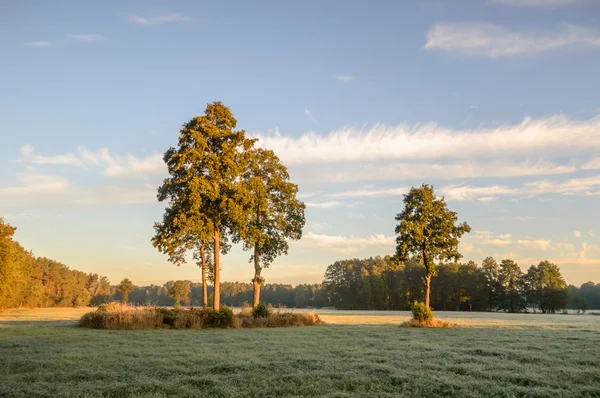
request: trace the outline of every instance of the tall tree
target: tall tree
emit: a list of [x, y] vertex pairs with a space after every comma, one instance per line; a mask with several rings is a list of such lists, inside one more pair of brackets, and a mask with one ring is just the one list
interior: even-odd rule
[[158, 191], [158, 201], [169, 201], [167, 212], [171, 211], [174, 215], [163, 219], [163, 224], [182, 230], [182, 239], [172, 241], [173, 249], [186, 251], [193, 247], [197, 248], [200, 240], [210, 239], [213, 245], [214, 283], [213, 309], [218, 310], [220, 306], [220, 268], [221, 240], [235, 232], [243, 237], [247, 218], [246, 212], [248, 196], [242, 183], [242, 177], [245, 170], [244, 153], [253, 147], [254, 140], [247, 139], [243, 130], [235, 130], [237, 123], [230, 110], [219, 101], [207, 105], [204, 115], [195, 117], [183, 126], [179, 134], [177, 147], [168, 149], [163, 158], [167, 166], [170, 177], [165, 179]]
[[305, 219], [304, 214], [305, 204], [296, 198], [298, 187], [289, 181], [289, 175], [287, 170], [273, 151], [257, 148], [246, 153], [247, 170], [244, 175], [244, 182], [249, 195], [247, 228], [245, 228], [243, 236], [237, 235], [236, 240], [243, 240], [244, 249], [254, 251], [249, 260], [254, 263], [253, 291], [253, 306], [257, 306], [260, 301], [260, 288], [264, 280], [261, 275], [261, 271], [272, 263], [276, 257], [282, 254], [287, 255], [289, 247], [287, 239], [296, 240], [301, 238]]
[[512, 313], [521, 312], [525, 312], [527, 306], [522, 294], [523, 288], [523, 273], [517, 263], [509, 259], [505, 259], [501, 261], [499, 272], [499, 283], [501, 287], [501, 292], [499, 309]]
[[179, 280], [174, 282], [169, 290], [169, 296], [174, 299], [174, 307], [177, 311], [180, 307], [181, 300], [187, 299], [190, 293], [190, 284], [186, 281]]
[[500, 281], [500, 269], [495, 259], [491, 257], [486, 257], [482, 262], [482, 272], [485, 279], [486, 287], [488, 309], [490, 312], [495, 311], [499, 303], [502, 287]]
[[463, 256], [457, 251], [460, 237], [471, 230], [468, 224], [464, 222], [457, 225], [458, 218], [457, 214], [447, 208], [444, 198], [437, 198], [432, 187], [424, 183], [420, 188], [411, 188], [408, 194], [404, 194], [404, 210], [394, 218], [400, 223], [396, 226], [396, 255], [402, 261], [406, 261], [412, 256], [422, 261], [426, 270], [425, 283], [426, 287], [425, 304], [429, 308], [431, 279], [436, 273], [436, 261], [457, 261]]
[[122, 302], [126, 304], [128, 302], [129, 294], [129, 293], [134, 291], [135, 287], [133, 283], [128, 278], [124, 278], [120, 283], [117, 288], [118, 291], [122, 293]]
[[17, 229], [6, 223], [0, 217], [0, 309], [16, 306], [16, 298], [18, 295], [20, 282], [23, 278], [20, 268], [18, 256], [18, 244], [11, 239]]

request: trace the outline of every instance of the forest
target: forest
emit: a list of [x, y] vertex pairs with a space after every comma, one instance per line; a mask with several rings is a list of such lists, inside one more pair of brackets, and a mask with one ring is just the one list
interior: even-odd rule
[[[600, 309], [600, 284], [588, 282], [579, 286], [567, 285], [557, 265], [543, 261], [524, 272], [511, 260], [496, 261], [487, 257], [480, 266], [474, 262], [441, 264], [432, 280], [431, 306], [434, 310], [489, 311], [521, 312], [526, 310], [550, 313], [568, 308], [573, 310]], [[300, 308], [313, 307], [334, 307], [338, 309], [371, 310], [407, 310], [414, 300], [422, 300], [425, 268], [419, 261], [398, 262], [391, 256], [337, 261], [328, 266], [322, 283], [297, 285], [264, 283], [261, 287], [261, 300], [276, 307]], [[0, 219], [0, 309], [23, 307], [59, 307], [92, 306], [123, 298], [123, 293], [104, 276], [73, 270], [61, 263], [44, 257], [37, 257], [12, 238], [16, 228]], [[141, 305], [149, 303], [171, 307], [175, 301], [170, 293], [176, 281], [169, 281], [162, 285], [138, 286], [133, 285], [128, 297], [129, 302]], [[253, 283], [222, 282], [220, 296], [222, 304], [236, 307], [253, 301]], [[184, 281], [190, 292], [181, 300], [184, 305], [201, 306], [203, 294], [202, 283]], [[213, 287], [208, 285], [208, 298], [212, 301]]]

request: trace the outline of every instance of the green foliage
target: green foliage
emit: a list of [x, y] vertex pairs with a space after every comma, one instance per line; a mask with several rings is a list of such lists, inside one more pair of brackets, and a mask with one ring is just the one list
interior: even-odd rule
[[270, 316], [271, 315], [271, 311], [268, 307], [264, 302], [261, 302], [252, 309], [252, 316], [256, 318], [263, 317], [261, 318], [266, 318]]
[[296, 198], [298, 187], [289, 181], [289, 175], [287, 170], [273, 151], [260, 148], [246, 151], [244, 157], [246, 168], [243, 178], [243, 185], [246, 191], [247, 199], [247, 219], [245, 227], [236, 230], [234, 236], [234, 242], [243, 241], [244, 250], [254, 250], [249, 262], [254, 262], [255, 274], [253, 280], [254, 291], [253, 306], [258, 305], [260, 300], [260, 287], [265, 280], [261, 277], [261, 270], [268, 267], [276, 257], [283, 254], [287, 255], [289, 247], [287, 240], [299, 240], [302, 235], [302, 229], [305, 223], [305, 204]]
[[207, 324], [212, 327], [216, 327], [227, 328], [232, 326], [234, 317], [233, 312], [229, 307], [225, 306], [221, 306], [218, 311], [208, 310], [208, 315]]
[[187, 300], [190, 293], [190, 287], [189, 282], [179, 280], [174, 282], [169, 290], [169, 296], [175, 300], [174, 305], [176, 310], [180, 308], [180, 300]]
[[8, 308], [23, 307], [62, 307], [85, 306], [95, 299], [99, 301], [111, 294], [111, 287], [107, 279], [96, 274], [87, 274], [80, 271], [71, 270], [63, 264], [43, 257], [35, 257], [13, 240], [13, 235], [16, 229], [3, 221], [0, 216], [0, 310]]
[[117, 290], [122, 293], [122, 302], [126, 304], [128, 301], [129, 293], [135, 290], [135, 287], [132, 281], [131, 282], [128, 278], [124, 278], [117, 287]]
[[215, 287], [214, 309], [219, 310], [220, 267], [219, 256], [221, 249], [220, 244], [225, 235], [234, 233], [244, 236], [244, 232], [247, 227], [247, 213], [249, 196], [241, 179], [245, 170], [245, 152], [251, 149], [255, 141], [246, 138], [243, 130], [235, 130], [237, 123], [230, 110], [219, 101], [207, 105], [204, 115], [195, 117], [183, 126], [179, 134], [177, 148], [168, 148], [163, 159], [167, 166], [170, 177], [166, 179], [158, 190], [158, 201], [168, 201], [168, 206], [163, 217], [163, 222], [155, 224], [155, 236], [152, 241], [155, 247], [169, 256], [169, 260], [177, 264], [184, 262], [184, 254], [188, 251], [197, 248], [202, 242], [207, 243], [212, 240]]
[[429, 307], [429, 293], [431, 277], [436, 275], [436, 262], [457, 261], [463, 256], [458, 252], [458, 245], [460, 237], [471, 230], [468, 224], [464, 223], [457, 224], [458, 218], [457, 214], [447, 208], [444, 198], [438, 199], [432, 187], [424, 183], [420, 188], [411, 188], [408, 194], [404, 195], [404, 210], [394, 218], [400, 223], [396, 226], [396, 254], [399, 260], [406, 261], [412, 257], [423, 262], [426, 270], [426, 293], [425, 302]]
[[421, 323], [428, 323], [432, 321], [434, 317], [433, 311], [427, 306], [423, 303], [415, 301], [411, 308], [412, 315], [414, 320]]

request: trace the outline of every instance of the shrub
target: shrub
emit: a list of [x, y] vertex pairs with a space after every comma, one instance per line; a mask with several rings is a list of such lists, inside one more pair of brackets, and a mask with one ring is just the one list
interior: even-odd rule
[[135, 308], [123, 306], [118, 310], [114, 307], [110, 313], [105, 307], [83, 315], [80, 321], [80, 326], [102, 329], [154, 329], [161, 328], [184, 329], [209, 328], [240, 328], [302, 326], [309, 326], [323, 324], [318, 315], [307, 313], [274, 313], [269, 311], [269, 315], [256, 317], [249, 313], [241, 313], [234, 316], [232, 310], [225, 306], [221, 307], [219, 311], [208, 309], [177, 310], [157, 307], [145, 307]]
[[433, 320], [434, 316], [432, 310], [423, 303], [420, 303], [415, 301], [411, 308], [413, 319], [418, 322], [425, 323], [429, 323]]
[[219, 311], [207, 310], [207, 326], [212, 327], [219, 327], [223, 328], [232, 327], [233, 321], [233, 313], [231, 309], [226, 306], [221, 306]]
[[268, 318], [271, 314], [272, 313], [270, 309], [265, 304], [261, 302], [257, 306], [253, 308], [252, 312], [252, 316], [255, 318]]

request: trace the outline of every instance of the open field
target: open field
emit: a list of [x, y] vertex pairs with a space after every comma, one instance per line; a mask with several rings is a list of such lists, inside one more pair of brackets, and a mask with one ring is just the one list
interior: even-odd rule
[[327, 326], [268, 329], [111, 331], [78, 328], [75, 321], [90, 308], [66, 309], [16, 310], [0, 313], [0, 397], [59, 396], [128, 396], [151, 397], [174, 396], [209, 396], [213, 397], [276, 396], [436, 396], [459, 397], [494, 396], [572, 397], [577, 396], [600, 397], [600, 316], [463, 313], [436, 313], [437, 317], [456, 323], [461, 327], [449, 329], [407, 329], [396, 326], [409, 317], [407, 312], [353, 312], [321, 311]]

